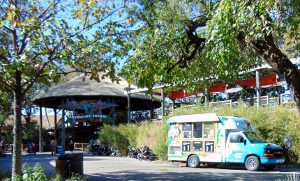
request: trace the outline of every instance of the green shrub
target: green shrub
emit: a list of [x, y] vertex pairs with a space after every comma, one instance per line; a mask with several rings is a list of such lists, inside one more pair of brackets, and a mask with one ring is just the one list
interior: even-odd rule
[[273, 143], [280, 144], [278, 145], [284, 146], [283, 140], [285, 136], [290, 136], [293, 141], [293, 147], [290, 149], [289, 154], [290, 161], [293, 163], [300, 163], [300, 116], [298, 112], [295, 108], [281, 106], [273, 107], [260, 107], [258, 110], [256, 106], [249, 107], [239, 106], [232, 108], [228, 106], [223, 106], [216, 108], [210, 108], [199, 105], [188, 109], [184, 108], [180, 108], [174, 111], [174, 115], [201, 113], [215, 112], [219, 115], [230, 116], [237, 116], [247, 118], [255, 128], [255, 131], [267, 141]]
[[99, 134], [101, 142], [110, 144], [111, 145], [115, 148], [119, 150], [122, 155], [127, 155], [128, 150], [129, 142], [126, 135], [121, 134], [121, 133], [117, 128], [107, 125], [105, 125], [101, 130]]
[[44, 175], [44, 170], [40, 164], [38, 163], [36, 164], [35, 165], [33, 169], [29, 166], [28, 165], [24, 165], [22, 170], [23, 174], [22, 179], [24, 181], [36, 181], [36, 180], [40, 181], [44, 181], [48, 180], [45, 174]]
[[119, 125], [117, 128], [117, 129], [121, 134], [127, 138], [128, 142], [128, 143], [130, 146], [135, 147], [137, 146], [137, 142], [136, 138], [138, 134], [138, 130], [139, 124], [130, 124], [126, 125]]
[[10, 179], [11, 173], [9, 171], [5, 171], [1, 169], [0, 172], [0, 180], [4, 181], [8, 180], [9, 181]]
[[157, 140], [153, 150], [156, 155], [157, 155], [158, 159], [162, 160], [166, 160], [167, 159], [168, 143], [167, 144], [168, 129], [167, 124], [163, 124], [159, 130], [161, 130], [158, 133], [158, 140]]
[[[234, 108], [230, 108], [229, 106], [223, 106], [216, 108], [207, 107], [198, 105], [196, 106], [185, 108], [181, 108], [174, 110], [174, 115], [193, 114], [198, 114], [202, 113], [215, 112], [219, 115], [230, 116], [237, 116], [247, 118], [255, 128], [255, 131], [266, 140], [266, 141], [284, 146], [283, 142], [284, 136], [290, 136], [293, 140], [293, 146], [289, 152], [290, 161], [294, 163], [300, 163], [300, 116], [296, 109], [289, 107], [277, 106], [279, 107], [261, 107], [258, 109], [254, 106], [250, 107], [238, 106]], [[146, 122], [138, 124], [121, 125], [117, 127], [104, 126], [100, 133], [101, 138], [112, 144], [119, 149], [126, 149], [127, 154], [127, 146], [140, 147], [145, 145], [149, 146], [160, 159], [165, 159], [167, 152], [167, 127], [166, 120], [171, 116], [168, 116], [164, 118], [165, 122]]]

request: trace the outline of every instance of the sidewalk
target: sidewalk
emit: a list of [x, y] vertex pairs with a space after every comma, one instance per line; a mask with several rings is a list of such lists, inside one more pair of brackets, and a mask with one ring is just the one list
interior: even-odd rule
[[[27, 164], [33, 167], [36, 163], [40, 163], [43, 168], [44, 168], [45, 172], [45, 174], [51, 176], [55, 175], [55, 160], [57, 159], [58, 155], [51, 155], [51, 152], [47, 152], [39, 153], [37, 151], [36, 155], [24, 153], [22, 153], [22, 165]], [[10, 153], [5, 153], [6, 155], [6, 157], [0, 157], [0, 169], [2, 173], [4, 173], [11, 172], [12, 168], [12, 154]]]
[[[185, 167], [179, 168], [172, 167], [172, 164], [169, 162], [156, 161], [150, 162], [145, 162], [130, 158], [126, 157], [106, 157], [89, 155], [85, 152], [75, 151], [74, 153], [84, 153], [84, 161], [83, 165], [84, 169], [84, 175], [90, 178], [100, 179], [99, 178], [104, 175], [113, 175], [123, 170], [125, 175], [127, 169], [137, 168], [141, 169], [142, 168], [147, 171], [156, 173], [163, 170], [181, 170], [183, 169], [189, 172], [201, 172], [201, 168], [199, 169], [190, 169]], [[23, 153], [22, 156], [22, 164], [28, 164], [33, 167], [36, 163], [40, 163], [44, 169], [46, 175], [51, 176], [55, 176], [55, 161], [59, 155], [51, 155], [51, 152], [45, 152], [41, 153], [34, 155]], [[0, 173], [11, 172], [12, 162], [12, 153], [6, 153], [6, 157], [0, 157]], [[273, 173], [278, 173], [287, 174], [300, 173], [300, 168], [285, 168], [285, 166], [280, 167], [282, 168], [277, 168], [272, 171], [264, 171], [252, 172], [256, 174], [261, 172], [261, 174], [266, 173], [270, 174]], [[225, 169], [225, 172], [244, 172], [249, 173], [245, 169], [242, 168], [238, 169]], [[222, 169], [214, 169], [206, 168], [203, 170], [214, 170], [211, 172], [222, 171]], [[138, 169], [133, 169], [138, 172]], [[155, 169], [160, 168], [159, 171]], [[163, 174], [169, 174], [168, 172]], [[67, 154], [70, 152], [66, 152]]]

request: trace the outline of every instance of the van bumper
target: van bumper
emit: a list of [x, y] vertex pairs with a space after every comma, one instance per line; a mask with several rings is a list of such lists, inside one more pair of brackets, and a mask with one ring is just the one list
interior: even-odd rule
[[281, 164], [285, 162], [285, 159], [283, 158], [279, 158], [265, 157], [260, 157], [261, 164]]

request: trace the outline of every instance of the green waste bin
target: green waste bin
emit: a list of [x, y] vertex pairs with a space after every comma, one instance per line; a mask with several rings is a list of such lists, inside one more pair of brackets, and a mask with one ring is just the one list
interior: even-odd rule
[[66, 154], [60, 155], [56, 161], [56, 174], [58, 174], [62, 176], [64, 178], [69, 178], [73, 175], [78, 175], [82, 177], [83, 175], [83, 154], [81, 153], [75, 153], [73, 154]]

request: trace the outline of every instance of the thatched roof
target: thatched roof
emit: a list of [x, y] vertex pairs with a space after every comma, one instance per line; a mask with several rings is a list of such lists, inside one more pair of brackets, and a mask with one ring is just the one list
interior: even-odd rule
[[[106, 77], [99, 82], [89, 79], [89, 77], [82, 75], [80, 75], [66, 82], [56, 86], [51, 87], [48, 91], [39, 95], [34, 99], [34, 103], [40, 106], [47, 107], [55, 108], [59, 108], [61, 103], [63, 99], [69, 98], [92, 99], [102, 97], [112, 97], [127, 98], [127, 94], [123, 94], [128, 84], [126, 80], [121, 77], [118, 82], [112, 82], [111, 79]], [[135, 94], [130, 94], [131, 99], [135, 99], [146, 100], [151, 101], [151, 97], [152, 96], [140, 93]], [[136, 88], [136, 87], [131, 85], [131, 88]], [[156, 104], [159, 101], [155, 100]]]

